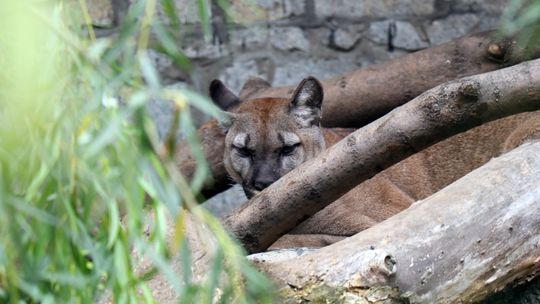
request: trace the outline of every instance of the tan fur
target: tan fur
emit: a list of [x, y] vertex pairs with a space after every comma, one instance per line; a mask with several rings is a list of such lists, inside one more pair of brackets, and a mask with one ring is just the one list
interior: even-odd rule
[[298, 246], [318, 247], [328, 245], [329, 236], [350, 236], [388, 218], [406, 208], [411, 204], [436, 192], [485, 163], [489, 160], [515, 148], [526, 141], [540, 138], [540, 111], [524, 113], [500, 119], [483, 125], [452, 137], [428, 148], [383, 171], [355, 188], [341, 198], [298, 226], [293, 231], [273, 244], [272, 249], [297, 247]]
[[[516, 147], [525, 141], [540, 138], [540, 112], [531, 112], [512, 116], [488, 123], [438, 143], [394, 165], [361, 184], [301, 224], [274, 244], [271, 249], [298, 247], [322, 247], [357, 233], [374, 225], [407, 208], [414, 202], [434, 193], [495, 157]], [[224, 161], [227, 171], [238, 183], [243, 183], [250, 175], [241, 175], [233, 165], [233, 141], [236, 135], [241, 133], [250, 134], [249, 146], [260, 155], [280, 146], [276, 132], [284, 131], [297, 134], [301, 141], [302, 157], [298, 158], [295, 166], [315, 156], [347, 135], [352, 130], [340, 129], [324, 129], [317, 125], [306, 127], [297, 123], [288, 111], [289, 99], [264, 98], [247, 101], [241, 104], [233, 112], [233, 122], [226, 136]], [[280, 177], [289, 172], [291, 168], [279, 172]]]

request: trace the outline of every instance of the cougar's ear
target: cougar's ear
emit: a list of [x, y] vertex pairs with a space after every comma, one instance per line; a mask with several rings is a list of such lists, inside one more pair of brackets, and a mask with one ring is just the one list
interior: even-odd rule
[[209, 90], [209, 94], [214, 103], [218, 106], [223, 110], [228, 110], [234, 107], [240, 103], [240, 99], [233, 93], [219, 80], [215, 79], [210, 83]]
[[324, 94], [322, 86], [316, 78], [312, 77], [308, 77], [301, 82], [296, 89], [292, 97], [289, 107], [290, 113], [294, 115], [297, 121], [301, 126], [305, 127], [318, 126], [320, 122], [321, 114], [321, 108]]
[[253, 96], [258, 93], [272, 86], [265, 80], [259, 77], [255, 76], [250, 76], [240, 91], [239, 95], [241, 100], [247, 100], [252, 99]]

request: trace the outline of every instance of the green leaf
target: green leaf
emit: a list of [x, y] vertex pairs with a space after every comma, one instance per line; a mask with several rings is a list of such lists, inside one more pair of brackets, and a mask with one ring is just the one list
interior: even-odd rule
[[118, 207], [115, 201], [110, 201], [108, 205], [109, 205], [109, 236], [108, 240], [107, 245], [108, 248], [112, 248], [117, 238], [119, 232], [120, 226], [120, 217]]
[[33, 199], [37, 194], [38, 191], [48, 174], [50, 170], [46, 163], [42, 163], [38, 172], [38, 173], [32, 181], [28, 187], [28, 189], [25, 196], [25, 200], [29, 201]]
[[218, 119], [224, 119], [225, 115], [222, 110], [218, 107], [207, 97], [194, 92], [188, 89], [185, 89], [181, 91], [186, 97], [189, 101], [189, 104], [197, 108], [203, 112], [212, 116]]
[[181, 115], [181, 124], [182, 128], [186, 133], [186, 137], [191, 147], [193, 155], [194, 155], [197, 163], [197, 166], [192, 178], [191, 183], [191, 189], [196, 193], [200, 191], [205, 183], [210, 172], [209, 166], [205, 157], [203, 149], [195, 129], [192, 124], [191, 118], [188, 111], [184, 111]]
[[155, 90], [156, 92], [160, 87], [160, 81], [159, 76], [156, 70], [150, 60], [146, 52], [141, 52], [138, 57], [142, 72], [143, 75], [145, 80], [151, 89]]
[[208, 293], [208, 297], [204, 302], [211, 304], [213, 301], [216, 289], [219, 287], [218, 284], [223, 268], [224, 258], [223, 252], [221, 248], [217, 248], [215, 252], [215, 257], [214, 255], [211, 271], [209, 274], [207, 287]]
[[51, 226], [55, 226], [59, 223], [59, 219], [53, 215], [39, 208], [34, 207], [28, 202], [18, 198], [14, 197], [7, 197], [6, 202], [16, 209], [16, 210], [41, 222], [47, 224]]
[[125, 288], [128, 286], [129, 280], [129, 274], [130, 273], [128, 262], [130, 257], [127, 253], [127, 251], [123, 242], [116, 242], [114, 246], [114, 264], [115, 276], [117, 280], [120, 287]]
[[154, 31], [159, 44], [156, 50], [161, 52], [167, 56], [180, 68], [187, 71], [191, 70], [191, 65], [186, 55], [177, 47], [177, 43], [175, 37], [166, 29], [162, 23], [154, 23], [153, 28]]
[[210, 3], [206, 0], [197, 0], [197, 3], [198, 13], [202, 28], [205, 38], [206, 41], [209, 41], [211, 37], [210, 17], [209, 13], [210, 9]]
[[180, 23], [180, 21], [177, 12], [176, 13], [177, 8], [173, 0], [162, 0], [161, 2], [163, 6], [163, 9], [166, 15], [170, 21], [173, 28], [175, 28], [179, 27]]

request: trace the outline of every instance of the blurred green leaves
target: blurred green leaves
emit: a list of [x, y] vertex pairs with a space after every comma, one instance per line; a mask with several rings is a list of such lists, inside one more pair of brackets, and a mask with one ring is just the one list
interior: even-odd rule
[[536, 0], [509, 0], [501, 18], [500, 32], [504, 37], [515, 36], [517, 40], [527, 51], [531, 53], [538, 49], [538, 45], [540, 41], [540, 1]]
[[[108, 296], [114, 303], [154, 302], [149, 281], [159, 275], [179, 297], [182, 303], [232, 302], [237, 303], [269, 303], [271, 299], [269, 282], [246, 262], [243, 251], [229, 236], [217, 220], [202, 208], [195, 208], [194, 190], [200, 189], [207, 171], [188, 111], [189, 104], [217, 118], [221, 114], [206, 98], [190, 90], [164, 87], [147, 51], [152, 39], [152, 47], [167, 55], [181, 68], [188, 70], [189, 64], [169, 26], [180, 27], [174, 0], [134, 1], [115, 35], [105, 38], [95, 39], [85, 1], [20, 0], [0, 2], [0, 136], [0, 303], [91, 303]], [[175, 129], [165, 141], [160, 141], [146, 109], [148, 101], [158, 99], [172, 101], [176, 126], [190, 139], [201, 165], [193, 181], [187, 181], [177, 170], [173, 160]], [[201, 242], [214, 244], [208, 255], [213, 257], [205, 277], [197, 280], [191, 269], [195, 239], [188, 240], [189, 225], [204, 226]], [[194, 1], [201, 18], [201, 26], [207, 36], [211, 33], [208, 1]], [[158, 4], [164, 9], [167, 20], [155, 20]], [[139, 267], [141, 255], [148, 261], [146, 269]]]

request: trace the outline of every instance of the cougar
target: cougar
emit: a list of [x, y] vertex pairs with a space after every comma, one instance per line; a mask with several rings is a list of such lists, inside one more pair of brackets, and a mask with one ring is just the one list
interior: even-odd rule
[[[538, 139], [540, 135], [540, 111], [515, 115], [490, 122], [442, 141], [386, 169], [353, 189], [342, 197], [299, 225], [295, 229], [272, 245], [271, 249], [297, 247], [322, 247], [364, 230], [407, 208], [413, 203], [434, 193], [495, 157], [518, 146], [525, 141]], [[210, 84], [210, 96], [215, 103], [229, 113], [229, 118], [223, 125], [225, 140], [223, 163], [230, 177], [242, 186], [248, 198], [253, 196], [302, 163], [312, 158], [347, 135], [351, 130], [322, 128], [320, 124], [323, 89], [318, 80], [310, 76], [298, 85], [290, 98], [250, 98], [245, 96], [257, 95], [250, 91], [262, 91], [270, 85], [257, 80], [254, 86], [246, 84], [238, 98], [217, 79]]]

